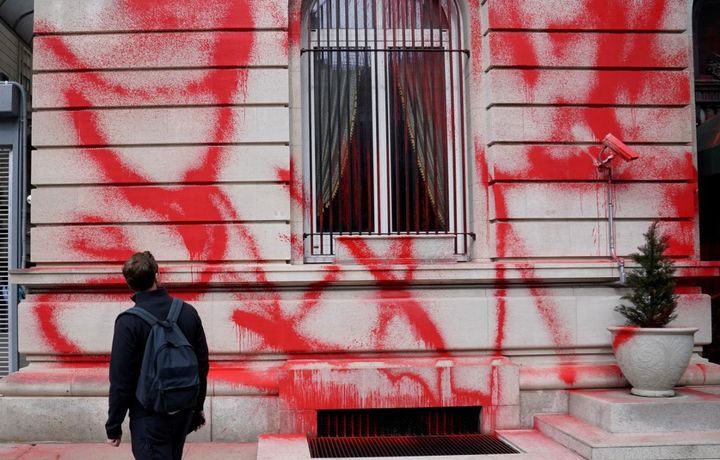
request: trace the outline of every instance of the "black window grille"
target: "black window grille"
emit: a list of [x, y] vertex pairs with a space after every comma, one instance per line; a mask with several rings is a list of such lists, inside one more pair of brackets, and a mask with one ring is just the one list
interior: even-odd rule
[[442, 234], [454, 237], [455, 253], [461, 256], [467, 252], [468, 242], [464, 68], [468, 54], [462, 35], [461, 14], [454, 0], [316, 0], [310, 7], [306, 21], [306, 39], [303, 51], [308, 98], [306, 105], [306, 142], [308, 153], [308, 187], [311, 198], [307, 217], [306, 254], [310, 256], [333, 256], [335, 235], [407, 235]]

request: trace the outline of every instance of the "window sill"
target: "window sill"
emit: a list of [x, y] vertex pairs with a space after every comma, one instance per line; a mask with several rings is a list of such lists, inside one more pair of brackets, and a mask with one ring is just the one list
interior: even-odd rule
[[375, 264], [379, 263], [397, 265], [436, 264], [454, 263], [464, 260], [464, 255], [460, 258], [455, 253], [455, 236], [446, 234], [430, 234], [426, 235], [341, 235], [335, 237], [335, 250], [334, 263], [343, 265], [366, 264]]

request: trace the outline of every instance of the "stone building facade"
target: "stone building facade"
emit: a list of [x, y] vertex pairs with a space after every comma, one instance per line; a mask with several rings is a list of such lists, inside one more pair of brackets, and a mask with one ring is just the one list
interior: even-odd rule
[[[534, 413], [566, 411], [568, 389], [617, 387], [626, 385], [613, 359], [609, 327], [623, 321], [613, 310], [623, 292], [619, 260], [635, 250], [650, 222], [659, 220], [679, 269], [680, 324], [697, 327], [696, 352], [682, 382], [696, 384], [720, 383], [720, 370], [698, 355], [711, 338], [711, 307], [697, 280], [719, 274], [716, 265], [700, 261], [692, 74], [691, 5], [685, 0], [579, 0], [566, 2], [495, 0], [389, 2], [383, 18], [407, 4], [437, 8], [439, 41], [427, 48], [457, 47], [444, 60], [451, 70], [432, 76], [449, 105], [431, 114], [456, 121], [424, 130], [454, 130], [441, 161], [454, 154], [446, 169], [465, 168], [445, 185], [447, 214], [463, 224], [401, 226], [395, 213], [377, 226], [355, 231], [320, 224], [322, 152], [311, 147], [322, 138], [320, 64], [310, 58], [333, 47], [318, 37], [312, 14], [334, 2], [290, 0], [35, 0], [30, 268], [13, 274], [28, 294], [20, 306], [20, 351], [30, 365], [0, 382], [0, 437], [10, 440], [93, 440], [102, 439], [106, 407], [108, 355], [115, 316], [131, 305], [119, 266], [134, 251], [150, 249], [162, 265], [161, 282], [198, 308], [206, 329], [212, 357], [207, 408], [210, 428], [192, 436], [212, 441], [255, 440], [260, 433], [316, 433], [318, 410], [480, 406], [482, 431], [530, 426]], [[608, 132], [630, 145], [641, 157], [630, 163], [613, 160], [613, 226], [608, 226], [608, 177], [595, 165]], [[431, 211], [438, 209], [438, 194], [417, 185], [414, 191]], [[349, 183], [342, 166], [324, 175], [338, 191]], [[422, 84], [431, 69], [426, 59], [407, 80]], [[364, 215], [402, 206], [379, 203], [372, 195]], [[348, 196], [367, 178], [373, 183], [385, 180], [375, 163]], [[346, 39], [352, 27], [340, 20], [327, 28]], [[313, 235], [334, 250], [313, 254]], [[413, 168], [421, 164], [421, 148], [414, 144]], [[418, 26], [391, 26], [415, 36]], [[361, 41], [379, 29], [364, 24]], [[375, 96], [383, 85], [367, 83]], [[345, 53], [365, 53], [346, 44]], [[381, 130], [378, 116], [368, 129]]]

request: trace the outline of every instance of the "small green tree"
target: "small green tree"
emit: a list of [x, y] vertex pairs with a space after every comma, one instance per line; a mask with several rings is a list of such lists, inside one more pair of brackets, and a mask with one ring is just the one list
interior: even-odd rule
[[627, 285], [632, 288], [632, 292], [620, 298], [629, 301], [631, 305], [618, 305], [614, 309], [625, 317], [628, 325], [640, 327], [664, 327], [676, 318], [677, 298], [675, 291], [676, 282], [673, 276], [675, 271], [672, 260], [664, 254], [668, 244], [666, 236], [659, 236], [657, 229], [657, 222], [653, 222], [644, 236], [645, 244], [638, 248], [639, 253], [634, 253], [629, 257], [641, 267], [629, 271], [627, 278]]

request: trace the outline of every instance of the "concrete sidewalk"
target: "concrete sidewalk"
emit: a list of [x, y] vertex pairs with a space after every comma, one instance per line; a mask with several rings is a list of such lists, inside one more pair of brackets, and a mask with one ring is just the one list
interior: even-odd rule
[[[120, 447], [114, 448], [106, 444], [0, 444], [0, 460], [13, 460], [17, 459], [32, 460], [133, 460], [129, 442], [123, 442]], [[257, 443], [186, 443], [183, 460], [255, 460], [257, 453]]]

